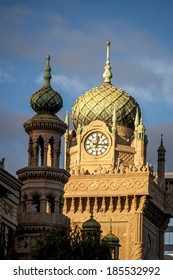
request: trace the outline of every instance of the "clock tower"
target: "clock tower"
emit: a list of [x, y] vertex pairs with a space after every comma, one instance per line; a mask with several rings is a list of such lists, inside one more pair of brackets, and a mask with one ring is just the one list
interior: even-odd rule
[[[169, 218], [173, 213], [173, 196], [169, 195], [162, 184], [158, 184], [157, 178], [154, 174], [152, 166], [148, 164], [146, 160], [147, 142], [141, 109], [135, 99], [122, 89], [112, 85], [111, 81], [112, 75], [110, 63], [110, 42], [107, 42], [106, 51], [106, 63], [103, 75], [104, 83], [88, 91], [79, 97], [72, 109], [72, 118], [74, 129], [72, 130], [67, 129], [65, 135], [65, 168], [72, 175], [65, 186], [64, 206], [63, 211], [71, 220], [72, 225], [76, 223], [80, 226], [90, 217], [90, 213], [93, 212], [95, 219], [101, 225], [102, 237], [109, 233], [110, 219], [112, 222], [112, 232], [119, 238], [121, 246], [119, 254], [120, 259], [143, 259], [151, 253], [156, 258], [163, 258], [163, 233], [167, 225]], [[66, 117], [66, 124], [69, 125], [68, 114]]]

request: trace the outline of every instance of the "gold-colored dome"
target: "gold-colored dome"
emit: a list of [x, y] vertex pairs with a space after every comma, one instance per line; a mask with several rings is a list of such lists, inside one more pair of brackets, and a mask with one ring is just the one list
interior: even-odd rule
[[75, 129], [78, 125], [85, 126], [95, 120], [100, 120], [112, 126], [112, 122], [114, 110], [115, 107], [116, 115], [116, 122], [118, 125], [122, 125], [127, 127], [134, 128], [134, 122], [136, 114], [137, 107], [140, 113], [140, 109], [138, 104], [133, 97], [132, 97], [127, 93], [121, 89], [114, 86], [110, 83], [106, 82], [101, 85], [94, 88], [85, 93], [81, 96], [79, 98], [74, 105], [72, 109], [72, 119]]
[[133, 97], [132, 97], [126, 92], [112, 85], [111, 82], [112, 75], [110, 63], [110, 42], [107, 42], [107, 55], [105, 69], [103, 74], [104, 82], [103, 84], [92, 89], [81, 95], [74, 105], [72, 109], [72, 119], [75, 129], [77, 129], [78, 125], [85, 126], [89, 124], [95, 120], [100, 120], [112, 126], [113, 122], [113, 118], [117, 125], [122, 125], [134, 129], [134, 122], [137, 110], [141, 114], [139, 105], [138, 104]]

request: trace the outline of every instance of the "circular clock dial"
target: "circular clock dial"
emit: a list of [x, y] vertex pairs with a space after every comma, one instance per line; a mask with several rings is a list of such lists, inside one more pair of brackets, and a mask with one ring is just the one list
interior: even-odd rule
[[104, 133], [100, 132], [95, 132], [91, 134], [90, 134], [85, 141], [85, 149], [87, 153], [93, 156], [98, 156], [103, 154], [108, 148], [109, 142], [107, 137]]

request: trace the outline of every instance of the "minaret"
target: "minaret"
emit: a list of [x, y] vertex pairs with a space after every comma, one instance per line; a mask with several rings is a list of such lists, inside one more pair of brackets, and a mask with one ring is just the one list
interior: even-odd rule
[[163, 145], [163, 134], [161, 134], [161, 140], [160, 145], [157, 151], [158, 151], [158, 161], [157, 159], [158, 163], [157, 169], [158, 181], [158, 185], [163, 188], [165, 187], [165, 155], [166, 151], [164, 146]]
[[68, 110], [66, 113], [65, 123], [67, 126], [66, 133], [65, 131], [64, 138], [64, 168], [67, 169], [67, 151], [68, 145], [69, 131], [69, 119]]
[[146, 153], [146, 149], [145, 144], [146, 146], [145, 133], [145, 127], [143, 123], [142, 113], [141, 111], [140, 122], [139, 121], [139, 113], [137, 109], [137, 111], [135, 121], [135, 132], [134, 130], [135, 136], [136, 149], [135, 160], [135, 165], [142, 165], [146, 164], [146, 157], [145, 159]]
[[33, 94], [30, 101], [31, 107], [35, 110], [37, 114], [27, 121], [24, 125], [25, 130], [29, 136], [28, 159], [28, 166], [17, 171], [18, 178], [23, 184], [21, 191], [20, 207], [18, 215], [18, 223], [16, 243], [16, 250], [19, 259], [28, 258], [31, 250], [39, 234], [45, 232], [55, 225], [68, 226], [69, 224], [69, 220], [62, 212], [63, 206], [64, 186], [67, 182], [70, 176], [67, 171], [59, 167], [61, 148], [61, 137], [65, 132], [67, 128], [66, 124], [55, 115], [62, 108], [63, 104], [60, 94], [53, 90], [50, 84], [51, 75], [50, 60], [50, 56], [46, 56], [46, 65], [44, 75], [44, 86]]

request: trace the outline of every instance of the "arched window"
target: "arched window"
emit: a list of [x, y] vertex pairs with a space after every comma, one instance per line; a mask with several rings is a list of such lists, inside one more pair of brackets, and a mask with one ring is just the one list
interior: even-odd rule
[[40, 212], [40, 195], [36, 194], [32, 197], [32, 211], [35, 212]]
[[43, 136], [39, 136], [39, 137], [37, 141], [37, 152], [38, 162], [38, 166], [43, 166], [44, 164], [44, 141], [42, 137]]
[[50, 195], [47, 197], [46, 208], [46, 212], [49, 213], [47, 214], [54, 213], [54, 197]]

